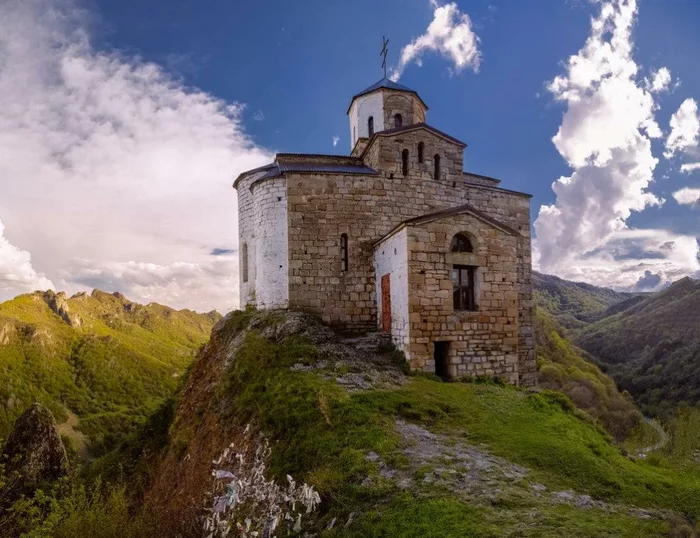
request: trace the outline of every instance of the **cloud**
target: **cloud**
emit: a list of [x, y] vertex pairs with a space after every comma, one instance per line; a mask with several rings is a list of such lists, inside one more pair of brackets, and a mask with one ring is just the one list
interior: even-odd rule
[[679, 190], [673, 193], [673, 197], [679, 204], [684, 205], [689, 205], [693, 206], [700, 202], [700, 189], [696, 188], [690, 188], [686, 187]]
[[649, 91], [656, 93], [667, 90], [671, 82], [671, 73], [669, 69], [665, 67], [662, 67], [652, 74], [651, 81], [647, 80], [646, 82], [646, 86]]
[[672, 158], [676, 153], [687, 151], [698, 146], [700, 131], [700, 119], [698, 116], [698, 109], [696, 101], [692, 98], [688, 98], [681, 104], [679, 108], [672, 116], [670, 120], [671, 131], [665, 142], [665, 149], [664, 156], [668, 159]]
[[688, 163], [684, 164], [680, 167], [681, 172], [687, 173], [691, 173], [695, 171], [700, 169], [700, 162], [696, 162], [692, 163]]
[[38, 274], [32, 266], [30, 254], [14, 246], [3, 236], [4, 226], [0, 220], [0, 301], [9, 299], [19, 292], [28, 292], [36, 290], [53, 288], [53, 283], [42, 274]]
[[[157, 65], [92, 47], [87, 32], [87, 15], [68, 0], [6, 0], [0, 4], [0, 148], [0, 215], [6, 227], [5, 237], [30, 255], [35, 271], [70, 291], [84, 288], [88, 282], [102, 282], [109, 291], [120, 290], [135, 300], [158, 300], [175, 306], [226, 309], [237, 303], [236, 258], [211, 256], [212, 250], [223, 244], [237, 245], [236, 194], [231, 187], [232, 179], [242, 171], [269, 162], [272, 155], [252, 142], [242, 124], [243, 105], [225, 102], [197, 89], [187, 88]], [[136, 276], [140, 271], [144, 279], [159, 275], [149, 286]], [[23, 292], [26, 286], [17, 285], [12, 292]], [[92, 270], [100, 279], [87, 280]], [[195, 285], [193, 275], [204, 280]]]
[[340, 140], [340, 137], [338, 136], [333, 136], [332, 139], [333, 146], [336, 147]]
[[263, 112], [260, 110], [256, 110], [258, 111], [254, 112], [252, 117], [254, 121], [256, 121], [260, 122], [265, 120], [265, 116]]
[[[637, 14], [636, 1], [611, 0], [599, 3], [600, 13], [591, 20], [591, 33], [583, 47], [566, 61], [566, 72], [547, 85], [554, 98], [567, 106], [560, 127], [553, 139], [554, 145], [572, 169], [571, 175], [559, 178], [552, 186], [557, 198], [553, 205], [542, 205], [535, 223], [534, 258], [542, 271], [605, 285], [630, 286], [637, 282], [631, 270], [653, 270], [668, 277], [698, 270], [697, 245], [694, 237], [673, 235], [661, 230], [630, 230], [626, 222], [632, 213], [664, 202], [649, 190], [658, 160], [652, 154], [651, 139], [660, 137], [662, 133], [654, 118], [656, 107], [653, 94], [638, 81], [638, 67], [633, 58], [632, 28]], [[620, 248], [629, 252], [630, 241], [639, 253], [656, 253], [651, 257], [619, 256]], [[673, 248], [660, 248], [664, 244], [672, 244]]]
[[401, 50], [399, 64], [390, 77], [394, 82], [399, 80], [407, 66], [412, 62], [422, 65], [422, 56], [426, 51], [437, 52], [451, 61], [456, 72], [460, 72], [466, 68], [470, 68], [478, 72], [481, 61], [481, 53], [479, 49], [480, 38], [473, 31], [471, 18], [466, 14], [460, 11], [456, 2], [452, 2], [440, 7], [435, 0], [430, 0], [434, 10], [434, 17], [424, 34], [416, 38]]
[[210, 255], [215, 256], [225, 256], [234, 254], [238, 251], [234, 249], [219, 248], [215, 248], [211, 250]]
[[638, 280], [633, 289], [635, 291], [650, 291], [658, 287], [662, 283], [662, 278], [660, 274], [655, 274], [648, 270], [646, 270], [643, 276], [640, 276]]

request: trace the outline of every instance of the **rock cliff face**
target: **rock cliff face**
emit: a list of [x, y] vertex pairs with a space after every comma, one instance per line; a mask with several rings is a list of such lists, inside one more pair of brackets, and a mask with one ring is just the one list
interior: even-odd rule
[[5, 466], [7, 481], [0, 493], [0, 505], [6, 502], [11, 502], [20, 494], [30, 492], [40, 484], [53, 481], [66, 474], [68, 467], [68, 461], [64, 445], [58, 433], [54, 418], [50, 411], [36, 402], [16, 421], [15, 427], [8, 439], [0, 459]]
[[77, 314], [71, 313], [68, 303], [66, 295], [64, 292], [55, 293], [51, 290], [41, 293], [44, 300], [52, 311], [60, 317], [71, 327], [80, 327], [83, 323], [82, 319]]

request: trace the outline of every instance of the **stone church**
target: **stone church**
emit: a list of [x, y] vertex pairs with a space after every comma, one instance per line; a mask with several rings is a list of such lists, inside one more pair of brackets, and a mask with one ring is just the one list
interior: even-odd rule
[[426, 123], [427, 105], [414, 90], [385, 78], [352, 97], [348, 110], [351, 146], [350, 155], [278, 153], [273, 163], [241, 174], [233, 183], [238, 195], [240, 282], [241, 305], [261, 309], [295, 309], [314, 312], [343, 331], [359, 333], [382, 330], [390, 334], [395, 346], [403, 352], [413, 369], [434, 372], [444, 378], [467, 376], [497, 376], [521, 387], [536, 384], [531, 269], [530, 195], [502, 188], [499, 180], [463, 171], [465, 143]]

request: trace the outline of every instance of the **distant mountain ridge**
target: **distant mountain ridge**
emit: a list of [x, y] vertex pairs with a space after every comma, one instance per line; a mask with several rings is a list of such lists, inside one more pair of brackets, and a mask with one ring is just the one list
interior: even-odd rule
[[200, 346], [206, 342], [212, 327], [221, 317], [218, 313], [199, 314], [188, 310], [176, 310], [154, 303], [143, 305], [129, 301], [123, 295], [95, 290], [92, 294], [80, 293], [69, 298], [63, 293], [40, 291], [19, 296], [0, 305], [0, 404], [0, 440], [7, 436], [16, 418], [36, 400], [50, 409], [60, 423], [73, 417], [65, 431], [72, 432], [74, 424], [79, 430], [75, 436], [78, 443], [86, 438], [94, 453], [100, 453], [111, 446], [172, 392]]
[[533, 272], [533, 282], [535, 302], [537, 306], [555, 317], [563, 326], [571, 328], [580, 327], [604, 314], [607, 309], [627, 300], [634, 300], [642, 295], [636, 293], [620, 292], [582, 282], [575, 282], [562, 279], [556, 276]]

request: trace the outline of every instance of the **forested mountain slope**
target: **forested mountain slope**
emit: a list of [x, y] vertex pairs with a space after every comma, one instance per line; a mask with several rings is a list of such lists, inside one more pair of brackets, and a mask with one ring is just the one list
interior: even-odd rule
[[[68, 299], [63, 293], [39, 292], [23, 295], [0, 305], [0, 440], [6, 437], [17, 417], [34, 401], [41, 402], [51, 410], [62, 427], [60, 431], [78, 445], [89, 444], [95, 454], [102, 452], [131, 429], [173, 392], [197, 350], [208, 338], [212, 326], [220, 317], [217, 313], [201, 314], [186, 310], [178, 311], [157, 304], [141, 305], [129, 301], [120, 294], [110, 294], [95, 290], [91, 295], [80, 294]], [[84, 452], [86, 447], [76, 446]]]
[[575, 336], [576, 343], [594, 356], [599, 363], [617, 382], [622, 388], [629, 390], [648, 412], [662, 413], [682, 402], [693, 404], [700, 402], [700, 282], [689, 278], [684, 278], [662, 291], [646, 296], [643, 300], [621, 303], [602, 319], [581, 329]]
[[567, 281], [555, 276], [533, 272], [533, 280], [534, 296], [537, 307], [552, 315], [564, 326], [572, 328], [580, 327], [602, 315], [607, 309], [623, 301], [635, 299], [639, 294], [620, 292], [580, 282]]

